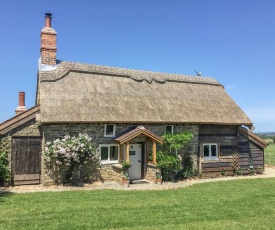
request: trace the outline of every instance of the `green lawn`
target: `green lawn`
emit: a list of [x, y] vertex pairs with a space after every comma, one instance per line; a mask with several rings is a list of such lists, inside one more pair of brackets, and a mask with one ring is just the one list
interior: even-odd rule
[[49, 192], [0, 195], [0, 229], [228, 229], [274, 229], [275, 211], [275, 178], [270, 179], [254, 179], [227, 181], [199, 184], [189, 187], [177, 190], [141, 191], [122, 191], [108, 190], [86, 191], [54, 192]]
[[265, 149], [265, 163], [268, 164], [275, 165], [275, 143], [271, 143], [273, 144], [269, 144]]

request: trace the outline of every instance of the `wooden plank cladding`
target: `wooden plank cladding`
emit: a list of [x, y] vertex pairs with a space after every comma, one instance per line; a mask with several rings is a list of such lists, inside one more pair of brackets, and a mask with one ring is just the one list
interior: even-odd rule
[[40, 182], [40, 174], [25, 174], [21, 175], [14, 175], [14, 177], [13, 182], [15, 186], [20, 185], [37, 184], [41, 183]]
[[[249, 173], [249, 170], [252, 166], [255, 170], [259, 167], [264, 167], [264, 150], [258, 143], [254, 143], [252, 139], [247, 137], [242, 133], [239, 132], [239, 126], [214, 125], [200, 125], [199, 129], [198, 146], [199, 144], [198, 157], [198, 168], [201, 169], [203, 176], [220, 176], [223, 169], [226, 171], [226, 175], [234, 175], [234, 167], [241, 167], [244, 173]], [[203, 144], [213, 144], [218, 146], [218, 155], [217, 159], [213, 159], [205, 157], [207, 159], [204, 159]]]
[[22, 175], [14, 175], [14, 179], [15, 181], [20, 180], [39, 180], [40, 176], [40, 174], [26, 174]]
[[28, 181], [24, 180], [22, 181], [14, 181], [14, 185], [16, 186], [21, 185], [29, 185], [36, 184], [40, 184], [40, 180], [30, 180]]

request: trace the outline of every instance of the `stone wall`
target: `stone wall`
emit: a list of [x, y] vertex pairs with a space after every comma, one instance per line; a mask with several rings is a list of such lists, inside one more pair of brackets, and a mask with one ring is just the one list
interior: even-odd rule
[[147, 164], [146, 177], [147, 180], [154, 182], [156, 181], [156, 175], [157, 173], [161, 173], [160, 169], [155, 165], [151, 164]]
[[117, 164], [112, 164], [114, 165], [101, 165], [100, 171], [101, 175], [101, 181], [116, 181], [117, 183], [121, 183], [121, 174], [123, 170], [122, 169], [121, 165]]
[[[73, 135], [77, 135], [80, 133], [86, 133], [92, 137], [97, 146], [100, 144], [109, 144], [114, 143], [114, 137], [104, 137], [104, 128], [105, 124], [48, 124], [43, 126], [43, 143], [54, 140], [59, 137], [68, 134]], [[98, 178], [102, 181], [110, 181], [110, 180], [119, 182], [121, 180], [120, 169], [114, 165], [110, 164], [111, 165], [101, 165]], [[192, 133], [194, 137], [191, 144], [190, 152], [194, 159], [198, 150], [198, 132], [199, 128], [198, 125], [174, 125], [174, 133], [180, 133], [184, 131], [188, 131]], [[116, 124], [115, 133], [116, 137], [120, 136], [128, 130], [132, 129], [136, 126], [138, 126], [141, 124]], [[162, 136], [165, 132], [165, 125], [146, 124], [142, 125], [147, 129], [156, 134]], [[148, 171], [145, 176], [148, 180], [155, 181], [155, 175], [158, 170], [153, 166], [147, 166]], [[50, 183], [50, 178], [46, 174], [46, 169], [43, 163], [43, 172], [42, 179], [43, 183]], [[161, 149], [161, 145], [157, 143], [157, 150]], [[134, 141], [138, 141], [137, 139]], [[151, 152], [151, 150], [148, 151]]]
[[[50, 125], [43, 125], [44, 142], [52, 141], [61, 136], [68, 134], [73, 135], [77, 135], [80, 133], [86, 133], [93, 138], [93, 140], [97, 145], [102, 144], [107, 144], [114, 143], [114, 137], [104, 137], [104, 124], [52, 124]], [[191, 144], [191, 153], [197, 153], [198, 145], [198, 133], [199, 129], [198, 125], [174, 125], [174, 133], [180, 133], [184, 131], [188, 131], [192, 133], [194, 137]], [[122, 135], [126, 131], [131, 129], [136, 126], [141, 124], [116, 124], [116, 130], [115, 137]], [[162, 136], [165, 132], [165, 125], [156, 125], [144, 124], [143, 126], [147, 129], [156, 134]], [[158, 143], [157, 148], [159, 149], [162, 147]]]

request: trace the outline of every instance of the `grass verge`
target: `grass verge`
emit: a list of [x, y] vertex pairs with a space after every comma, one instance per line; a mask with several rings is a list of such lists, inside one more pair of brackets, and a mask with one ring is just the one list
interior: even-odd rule
[[265, 149], [265, 164], [272, 165], [274, 165], [275, 167], [275, 143], [272, 143], [268, 145]]
[[267, 179], [254, 179], [227, 181], [199, 184], [179, 190], [143, 191], [121, 191], [109, 190], [87, 191], [52, 192], [44, 192], [17, 194], [0, 194], [0, 229], [228, 229], [270, 229], [274, 228], [275, 211], [275, 178], [269, 178]]

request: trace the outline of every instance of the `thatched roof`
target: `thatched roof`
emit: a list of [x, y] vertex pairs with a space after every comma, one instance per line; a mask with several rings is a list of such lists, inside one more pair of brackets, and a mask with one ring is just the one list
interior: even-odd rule
[[225, 91], [223, 86], [218, 82], [211, 78], [189, 76], [177, 74], [170, 74], [93, 65], [65, 62], [61, 62], [56, 70], [39, 72], [40, 82], [38, 86], [38, 94], [41, 107], [41, 115], [42, 123], [60, 123], [64, 122], [68, 123], [75, 122], [80, 123], [84, 122], [93, 123], [165, 123], [174, 124], [178, 123], [203, 124], [252, 125], [251, 121], [241, 109], [236, 104]]

